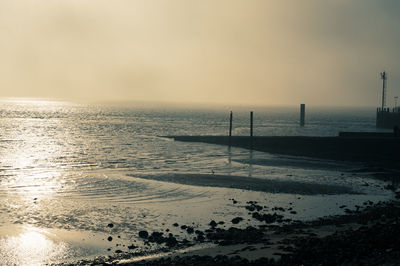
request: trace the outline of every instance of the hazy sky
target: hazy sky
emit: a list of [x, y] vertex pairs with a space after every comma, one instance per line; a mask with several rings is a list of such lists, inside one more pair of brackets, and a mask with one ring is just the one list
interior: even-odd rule
[[85, 101], [126, 101], [197, 102], [231, 104], [292, 105], [303, 103], [315, 105], [378, 105], [381, 83], [379, 79], [379, 71], [388, 70], [389, 104], [393, 106], [393, 97], [400, 94], [400, 1], [390, 0], [182, 0], [0, 0], [0, 97], [44, 97]]

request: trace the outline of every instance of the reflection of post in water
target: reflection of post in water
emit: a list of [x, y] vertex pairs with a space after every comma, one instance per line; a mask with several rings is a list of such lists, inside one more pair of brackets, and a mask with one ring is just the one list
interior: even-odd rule
[[231, 148], [232, 147], [228, 146], [228, 161], [229, 165], [231, 165], [232, 155]]
[[253, 150], [249, 150], [249, 177], [252, 177], [252, 172], [253, 168], [252, 170], [253, 160]]
[[231, 166], [232, 159], [232, 155], [231, 148], [232, 147], [228, 146], [228, 175], [231, 175], [232, 171], [232, 164]]

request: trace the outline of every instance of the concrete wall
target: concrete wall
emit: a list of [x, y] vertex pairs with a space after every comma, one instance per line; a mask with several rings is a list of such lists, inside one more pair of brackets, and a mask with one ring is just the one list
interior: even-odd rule
[[393, 127], [397, 125], [400, 129], [400, 113], [398, 112], [389, 112], [391, 111], [385, 109], [385, 111], [382, 111], [378, 110], [377, 113], [376, 123], [376, 127], [380, 128], [384, 128], [393, 129]]

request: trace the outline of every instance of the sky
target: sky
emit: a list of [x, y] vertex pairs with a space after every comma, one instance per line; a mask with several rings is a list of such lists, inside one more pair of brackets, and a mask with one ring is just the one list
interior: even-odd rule
[[66, 0], [0, 0], [0, 97], [52, 98], [84, 102], [132, 102], [195, 103], [253, 105], [297, 105], [301, 103], [328, 106], [379, 106], [381, 91], [380, 71], [388, 72], [388, 90], [387, 105], [394, 106], [394, 96], [400, 96], [400, 1], [394, 0], [298, 0]]

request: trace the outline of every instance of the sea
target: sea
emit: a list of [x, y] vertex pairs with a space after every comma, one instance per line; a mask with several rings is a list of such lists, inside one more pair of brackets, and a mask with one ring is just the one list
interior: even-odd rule
[[[237, 216], [245, 219], [235, 227], [257, 226], [260, 222], [251, 219], [245, 207], [248, 201], [257, 201], [270, 213], [278, 212], [274, 207], [292, 208], [292, 212], [278, 211], [285, 218], [304, 221], [344, 213], [344, 207], [354, 209], [368, 201], [376, 202], [389, 200], [394, 196], [384, 188], [386, 184], [359, 170], [364, 167], [359, 163], [334, 161], [279, 155], [211, 144], [179, 142], [167, 137], [175, 135], [227, 135], [229, 128], [229, 113], [233, 110], [233, 135], [249, 135], [249, 112], [254, 110], [254, 136], [337, 136], [339, 131], [375, 131], [375, 108], [338, 108], [306, 107], [306, 126], [299, 127], [299, 107], [200, 107], [135, 104], [114, 105], [84, 104], [59, 101], [24, 99], [2, 99], [0, 106], [0, 265], [36, 265], [66, 263], [124, 254], [126, 258], [160, 254], [166, 249], [162, 245], [146, 244], [138, 235], [139, 231], [172, 233], [179, 240], [192, 241], [194, 236], [181, 229], [180, 225], [188, 225], [200, 230], [206, 229], [211, 220], [223, 221], [225, 229], [232, 226], [231, 220]], [[266, 192], [251, 188], [236, 188], [235, 183], [248, 180], [255, 183], [268, 180], [271, 185]], [[309, 192], [301, 187], [316, 184], [329, 189]], [[350, 192], [326, 193], [331, 188], [344, 187]]]

